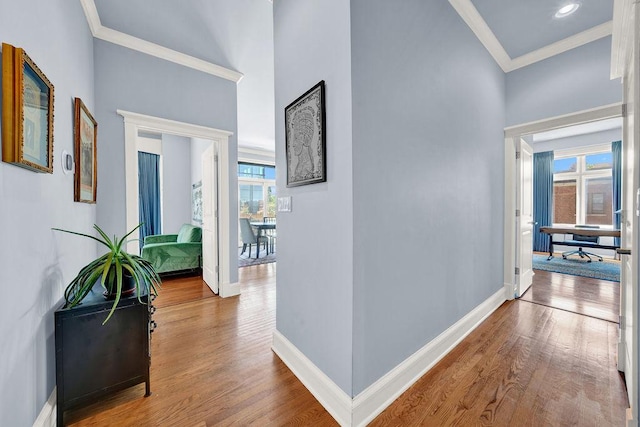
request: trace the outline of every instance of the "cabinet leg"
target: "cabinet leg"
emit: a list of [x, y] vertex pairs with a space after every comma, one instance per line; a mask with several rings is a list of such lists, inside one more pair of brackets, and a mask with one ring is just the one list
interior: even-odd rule
[[143, 397], [148, 397], [152, 394], [150, 388], [150, 381], [146, 381], [145, 386], [145, 396]]

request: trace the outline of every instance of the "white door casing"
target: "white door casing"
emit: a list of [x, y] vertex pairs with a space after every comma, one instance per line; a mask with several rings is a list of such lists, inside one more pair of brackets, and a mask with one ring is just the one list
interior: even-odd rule
[[[218, 214], [219, 231], [218, 238], [220, 250], [218, 254], [219, 262], [219, 289], [221, 297], [229, 297], [240, 294], [239, 283], [231, 283], [231, 268], [237, 269], [237, 254], [235, 250], [231, 253], [231, 248], [237, 248], [237, 237], [231, 231], [231, 205], [235, 208], [237, 204], [229, 202], [231, 197], [229, 182], [236, 182], [232, 175], [235, 171], [229, 167], [230, 161], [229, 139], [234, 133], [226, 131], [208, 127], [125, 111], [117, 110], [118, 114], [124, 118], [125, 154], [125, 198], [126, 226], [129, 230], [138, 225], [138, 169], [136, 145], [136, 140], [140, 130], [157, 133], [163, 133], [191, 138], [198, 138], [210, 140], [217, 143], [218, 153], [218, 202], [220, 207]], [[138, 253], [138, 241], [129, 241], [126, 249], [131, 253]]]
[[516, 195], [517, 210], [516, 215], [516, 285], [515, 297], [517, 298], [523, 295], [526, 290], [531, 286], [534, 273], [532, 267], [534, 222], [533, 217], [533, 149], [521, 138], [519, 138], [516, 159], [517, 188]]
[[518, 289], [515, 272], [516, 260], [520, 249], [516, 247], [517, 235], [517, 229], [515, 212], [519, 208], [516, 199], [517, 187], [520, 185], [517, 178], [515, 156], [518, 141], [523, 136], [579, 124], [618, 117], [622, 117], [622, 103], [616, 103], [595, 108], [508, 127], [504, 129], [505, 143], [505, 163], [504, 198], [505, 202], [504, 219], [504, 280], [505, 298], [513, 299]]
[[638, 410], [640, 403], [638, 392], [638, 312], [640, 293], [637, 288], [638, 280], [638, 267], [640, 263], [639, 238], [640, 228], [638, 224], [640, 213], [640, 124], [635, 116], [637, 106], [640, 105], [640, 30], [637, 25], [640, 21], [640, 5], [638, 0], [614, 0], [612, 47], [611, 78], [622, 78], [624, 111], [623, 118], [623, 136], [622, 143], [623, 155], [621, 234], [621, 247], [630, 249], [630, 255], [621, 255], [620, 314], [618, 357], [618, 370], [624, 371], [630, 407], [627, 411], [627, 426], [638, 426]]
[[204, 152], [201, 159], [202, 165], [202, 206], [203, 210], [202, 221], [202, 242], [203, 246], [202, 250], [203, 262], [203, 280], [215, 294], [219, 294], [218, 275], [218, 240], [217, 219], [216, 215], [217, 209], [217, 181], [216, 148], [214, 142]]

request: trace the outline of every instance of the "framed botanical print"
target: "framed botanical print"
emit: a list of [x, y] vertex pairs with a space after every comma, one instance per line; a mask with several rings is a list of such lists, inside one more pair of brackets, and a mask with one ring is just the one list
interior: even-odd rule
[[75, 108], [75, 127], [74, 131], [75, 153], [75, 181], [74, 200], [79, 202], [92, 203], [96, 203], [97, 185], [97, 123], [89, 111], [80, 98], [75, 98], [74, 106]]
[[326, 182], [326, 143], [325, 120], [325, 98], [324, 81], [320, 81], [316, 85], [299, 97], [285, 108], [286, 165], [287, 169], [287, 187], [304, 185], [322, 182]]
[[41, 70], [22, 49], [3, 43], [2, 48], [2, 160], [6, 162], [38, 172], [53, 173], [53, 125], [54, 103], [54, 87]]

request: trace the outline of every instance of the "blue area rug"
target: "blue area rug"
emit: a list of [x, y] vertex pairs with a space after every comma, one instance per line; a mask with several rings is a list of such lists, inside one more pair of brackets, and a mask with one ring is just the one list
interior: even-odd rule
[[239, 249], [238, 262], [238, 266], [241, 267], [263, 264], [276, 262], [276, 256], [275, 252], [267, 255], [265, 250], [261, 250], [260, 254], [260, 258], [255, 259], [255, 246], [252, 251], [252, 257], [249, 259], [247, 250], [244, 254], [240, 254], [240, 250]]
[[547, 261], [547, 255], [533, 254], [533, 269], [541, 270], [579, 276], [594, 278], [604, 280], [619, 282], [620, 278], [620, 264], [617, 262], [599, 261], [595, 260], [589, 263], [582, 259], [573, 257], [569, 257], [564, 260], [561, 255], [554, 256], [551, 260]]

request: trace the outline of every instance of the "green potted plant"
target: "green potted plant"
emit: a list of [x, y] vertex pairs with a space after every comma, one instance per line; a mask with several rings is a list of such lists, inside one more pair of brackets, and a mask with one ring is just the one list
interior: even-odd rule
[[127, 253], [124, 247], [127, 238], [143, 224], [140, 224], [121, 238], [114, 236], [112, 240], [100, 227], [94, 224], [94, 229], [98, 232], [101, 238], [82, 233], [56, 228], [52, 229], [89, 238], [106, 246], [109, 251], [82, 268], [78, 274], [65, 289], [64, 296], [66, 301], [65, 308], [70, 308], [80, 304], [99, 279], [105, 290], [104, 294], [106, 298], [115, 300], [103, 325], [109, 320], [116, 308], [121, 296], [131, 294], [135, 291], [139, 300], [142, 289], [146, 289], [149, 294], [157, 295], [157, 291], [161, 284], [161, 279], [150, 263], [139, 256]]

